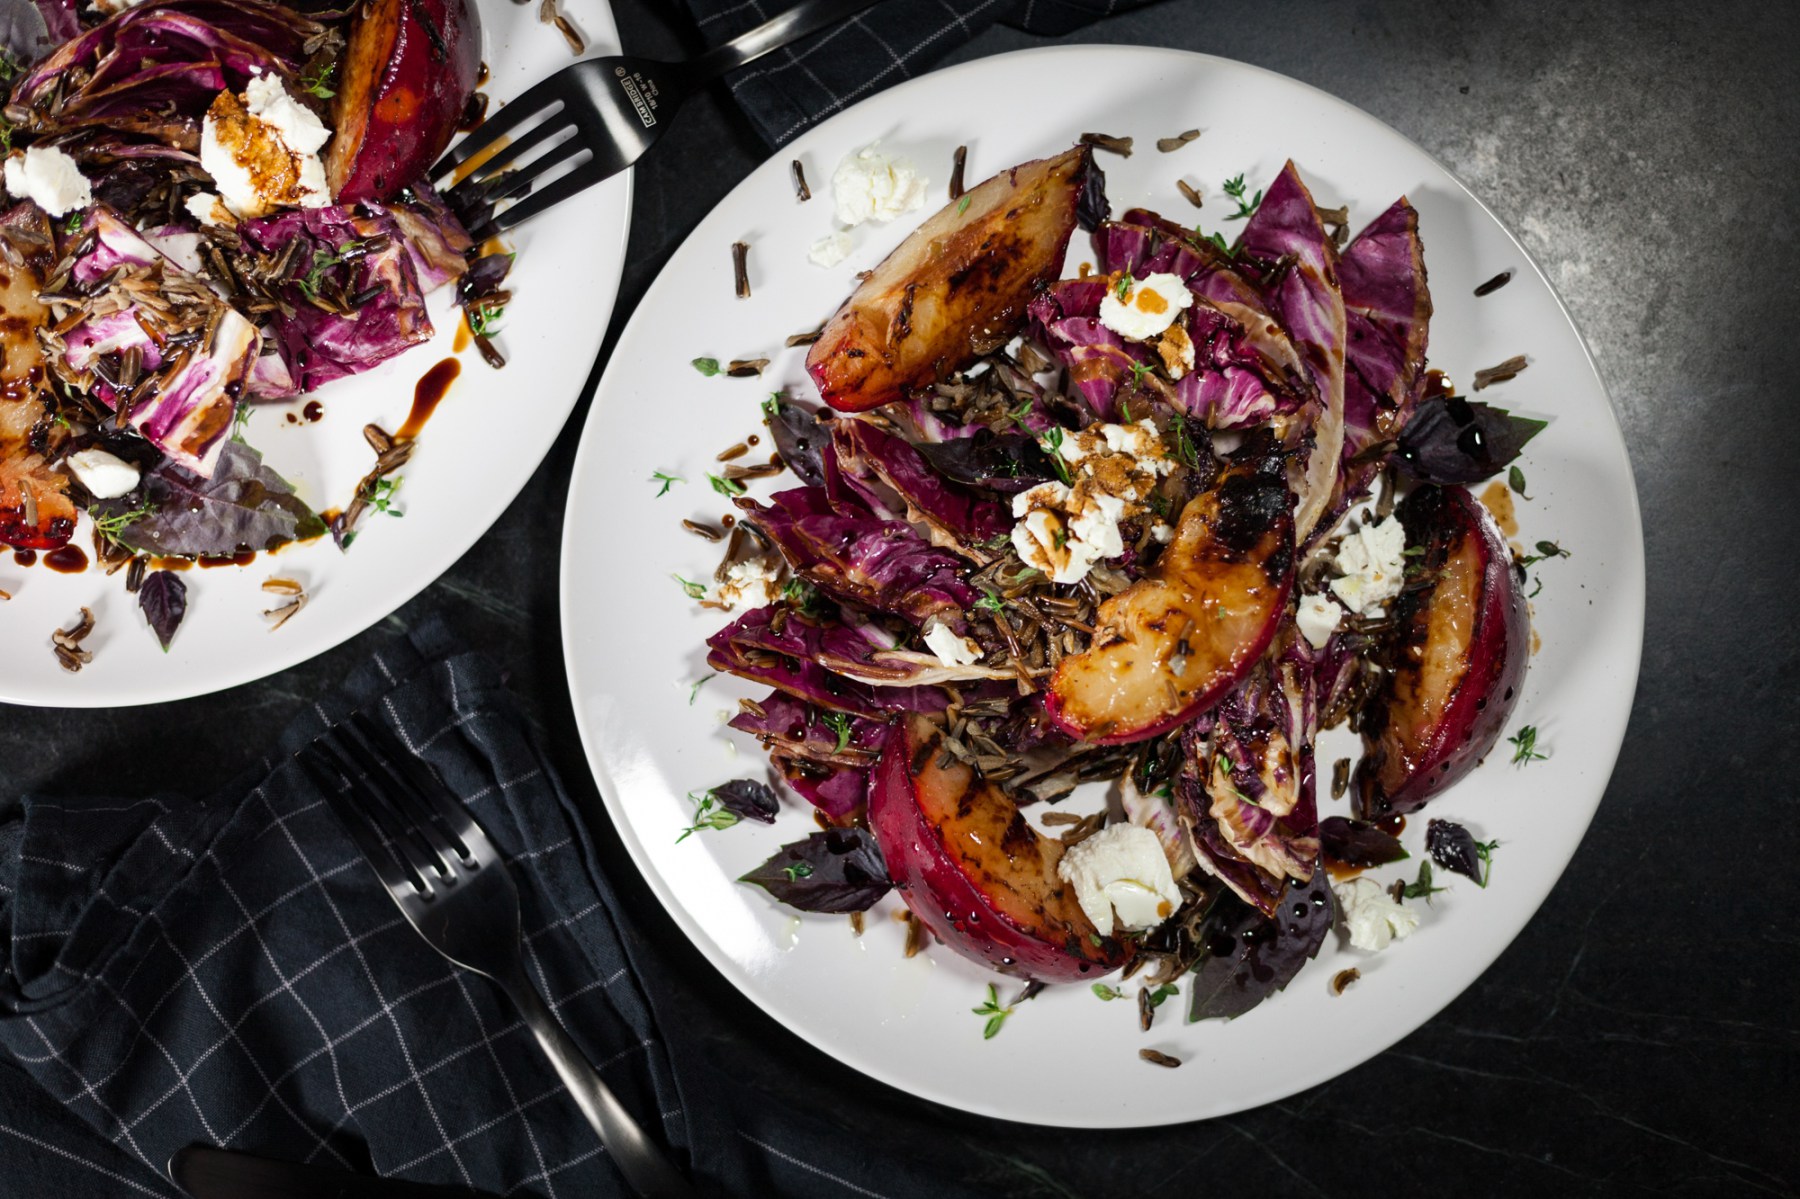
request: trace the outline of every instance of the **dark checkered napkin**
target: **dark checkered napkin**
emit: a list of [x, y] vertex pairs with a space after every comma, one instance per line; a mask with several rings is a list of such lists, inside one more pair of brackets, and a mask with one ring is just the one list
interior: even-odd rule
[[113, 800], [27, 798], [0, 811], [0, 1136], [9, 1195], [173, 1195], [160, 1169], [178, 1147], [197, 1142], [429, 1182], [462, 1183], [505, 1194], [608, 1196], [627, 1193], [608, 1159], [521, 1024], [488, 982], [449, 966], [407, 926], [291, 754], [322, 727], [357, 706], [382, 718], [463, 796], [508, 860], [521, 894], [528, 970], [620, 1099], [710, 1186], [728, 1194], [822, 1196], [955, 1194], [824, 1136], [806, 1114], [780, 1111], [713, 1076], [704, 1051], [658, 1024], [646, 996], [653, 987], [627, 949], [619, 906], [599, 872], [586, 830], [490, 665], [434, 626], [390, 646], [281, 739], [263, 769], [204, 803], [167, 797]]
[[[1107, 15], [1143, 6], [1154, 0], [886, 0], [837, 26], [778, 51], [733, 73], [727, 80], [731, 92], [759, 133], [772, 147], [782, 145], [812, 125], [866, 97], [931, 68], [941, 57], [994, 24], [1003, 23], [1043, 36], [1062, 36]], [[709, 46], [720, 44], [793, 6], [791, 0], [685, 0]]]

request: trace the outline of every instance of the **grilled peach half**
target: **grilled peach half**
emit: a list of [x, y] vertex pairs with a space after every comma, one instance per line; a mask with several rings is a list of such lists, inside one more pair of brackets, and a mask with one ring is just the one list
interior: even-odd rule
[[1002, 972], [1049, 983], [1098, 978], [1123, 964], [1129, 950], [1123, 941], [1100, 935], [1080, 907], [1074, 889], [1057, 875], [1064, 846], [1030, 827], [1016, 803], [961, 762], [940, 766], [942, 728], [928, 716], [915, 715], [893, 726], [871, 783], [868, 817], [892, 878], [911, 911], [939, 940], [961, 955]]
[[902, 397], [908, 390], [937, 382], [1008, 342], [1024, 323], [1028, 302], [1037, 291], [1060, 274], [1083, 190], [1098, 173], [1089, 146], [1081, 145], [1059, 156], [1020, 164], [985, 181], [929, 218], [877, 267], [836, 312], [807, 356], [807, 368], [826, 403], [841, 411], [866, 411]]
[[357, 9], [342, 59], [332, 123], [335, 133], [326, 153], [327, 178], [336, 202], [387, 201], [422, 177], [448, 146], [474, 92], [480, 67], [481, 28], [474, 0], [369, 0]]
[[1424, 585], [1411, 588], [1394, 602], [1395, 640], [1387, 649], [1392, 669], [1361, 718], [1365, 752], [1354, 779], [1357, 814], [1367, 820], [1411, 812], [1467, 774], [1496, 744], [1520, 696], [1529, 656], [1529, 620], [1522, 590], [1523, 575], [1489, 512], [1463, 488], [1426, 485], [1412, 492], [1398, 508], [1410, 548], [1422, 550], [1408, 560], [1419, 564]]
[[1164, 733], [1221, 700], [1264, 653], [1284, 616], [1294, 571], [1293, 499], [1284, 478], [1279, 457], [1230, 464], [1211, 488], [1192, 499], [1182, 511], [1174, 538], [1150, 575], [1105, 602], [1098, 611], [1094, 641], [1085, 652], [1063, 658], [1052, 677], [1044, 702], [1053, 721], [1070, 736], [1100, 745], [1133, 742]]

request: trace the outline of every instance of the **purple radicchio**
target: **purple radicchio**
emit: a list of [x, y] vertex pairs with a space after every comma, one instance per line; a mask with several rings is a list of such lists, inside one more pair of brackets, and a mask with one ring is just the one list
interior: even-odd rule
[[1154, 355], [1148, 346], [1130, 343], [1100, 322], [1098, 312], [1109, 282], [1103, 277], [1054, 282], [1029, 304], [1031, 336], [1068, 370], [1070, 382], [1100, 419], [1116, 420], [1118, 395], [1122, 378], [1154, 365]]
[[744, 497], [736, 501], [749, 520], [781, 550], [791, 569], [832, 598], [856, 602], [870, 609], [899, 615], [920, 627], [933, 615], [961, 629], [964, 615], [978, 595], [962, 576], [964, 563], [955, 555], [926, 543], [905, 521], [880, 519], [851, 501], [841, 499], [834, 505], [823, 488], [803, 487], [774, 494], [766, 506]]
[[1311, 195], [1290, 160], [1268, 190], [1243, 230], [1236, 260], [1243, 271], [1261, 289], [1269, 308], [1294, 340], [1322, 401], [1313, 423], [1314, 444], [1297, 487], [1296, 537], [1305, 542], [1329, 507], [1334, 494], [1343, 440], [1345, 325], [1344, 305], [1338, 282], [1336, 248], [1319, 217]]
[[[820, 626], [777, 605], [752, 610], [708, 639], [710, 667], [770, 685], [801, 699], [832, 710], [881, 720], [894, 711], [941, 711], [948, 703], [948, 695], [932, 687], [876, 686], [845, 677], [820, 664], [817, 654], [827, 644], [843, 656], [856, 651], [844, 643], [857, 641], [857, 635], [842, 628]], [[788, 611], [787, 620], [778, 624], [774, 618], [779, 611]]]
[[277, 292], [287, 305], [271, 318], [270, 328], [283, 363], [260, 369], [253, 383], [253, 395], [277, 399], [283, 375], [295, 391], [308, 392], [329, 381], [366, 370], [430, 338], [433, 333], [414, 260], [400, 224], [390, 212], [333, 206], [295, 210], [240, 223], [239, 230], [247, 248], [272, 257], [287, 254], [292, 265]]
[[12, 91], [13, 111], [23, 112], [25, 128], [38, 136], [94, 127], [138, 135], [191, 152], [199, 148], [202, 117], [220, 91], [241, 92], [256, 74], [267, 72], [290, 80], [328, 35], [324, 27], [286, 7], [249, 0], [164, 0], [130, 8], [62, 45], [19, 80]]
[[993, 499], [945, 479], [915, 446], [863, 419], [841, 418], [830, 423], [839, 480], [872, 509], [924, 525], [931, 533], [933, 543], [962, 552], [984, 563], [993, 556], [979, 545], [1007, 535], [1012, 523], [1008, 510]]

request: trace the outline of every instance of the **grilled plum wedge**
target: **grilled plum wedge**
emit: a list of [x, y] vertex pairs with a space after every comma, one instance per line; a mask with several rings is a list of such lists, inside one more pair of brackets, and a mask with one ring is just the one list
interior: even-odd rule
[[1065, 846], [1032, 830], [1015, 802], [959, 761], [940, 767], [942, 728], [929, 717], [914, 715], [893, 725], [871, 784], [868, 817], [894, 882], [911, 911], [936, 937], [958, 953], [1001, 972], [1050, 983], [1097, 978], [1121, 965], [1129, 952], [1123, 940], [1100, 936], [1057, 870]]
[[1426, 485], [1414, 490], [1398, 508], [1410, 550], [1428, 582], [1406, 592], [1394, 603], [1394, 642], [1387, 648], [1392, 670], [1362, 716], [1365, 753], [1356, 771], [1354, 791], [1357, 814], [1366, 821], [1411, 812], [1466, 775], [1496, 744], [1520, 696], [1529, 654], [1529, 619], [1522, 591], [1523, 575], [1488, 511], [1463, 488]]
[[1061, 659], [1044, 699], [1051, 718], [1068, 735], [1096, 744], [1121, 744], [1160, 735], [1222, 699], [1263, 655], [1284, 616], [1293, 579], [1295, 530], [1292, 499], [1279, 455], [1232, 463], [1183, 509], [1174, 538], [1150, 575], [1105, 602], [1098, 611], [1094, 643], [1084, 652]]
[[1084, 191], [1098, 174], [1090, 147], [1082, 145], [1055, 157], [1024, 163], [986, 180], [924, 222], [861, 283], [830, 320], [807, 356], [807, 368], [825, 401], [840, 411], [866, 411], [902, 397], [908, 390], [938, 382], [1008, 342], [1024, 323], [1028, 301], [1060, 273]]
[[338, 203], [388, 200], [425, 173], [449, 145], [474, 91], [480, 67], [481, 28], [474, 0], [375, 0], [357, 9], [343, 56], [332, 122], [335, 133], [325, 155], [328, 183]]

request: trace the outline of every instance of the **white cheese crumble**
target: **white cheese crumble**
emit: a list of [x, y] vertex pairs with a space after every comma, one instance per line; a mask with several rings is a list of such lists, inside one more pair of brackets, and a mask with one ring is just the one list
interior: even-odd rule
[[288, 95], [279, 77], [269, 74], [251, 79], [241, 99], [227, 92], [216, 97], [203, 122], [200, 152], [202, 168], [215, 180], [222, 203], [233, 214], [242, 218], [260, 217], [281, 206], [322, 207], [332, 203], [323, 163], [318, 153], [331, 135], [316, 115]]
[[110, 499], [122, 497], [138, 486], [141, 476], [137, 468], [105, 450], [90, 447], [70, 455], [65, 461], [69, 470], [96, 499]]
[[852, 248], [852, 241], [848, 234], [840, 230], [826, 235], [813, 242], [808, 253], [808, 260], [817, 267], [830, 268], [842, 262], [849, 254]]
[[836, 219], [849, 228], [868, 221], [887, 222], [923, 206], [928, 180], [918, 175], [910, 160], [882, 154], [877, 141], [841, 161], [831, 178]]
[[1161, 272], [1129, 282], [1121, 299], [1117, 285], [1110, 285], [1100, 304], [1099, 319], [1104, 326], [1128, 340], [1145, 341], [1159, 336], [1172, 325], [1180, 312], [1192, 304], [1193, 296], [1183, 280], [1173, 273]]
[[949, 667], [965, 667], [978, 662], [983, 655], [980, 646], [972, 640], [959, 635], [947, 625], [934, 620], [925, 630], [923, 638], [927, 646], [940, 662]]
[[1372, 526], [1366, 523], [1341, 541], [1333, 563], [1344, 576], [1333, 580], [1329, 586], [1348, 610], [1369, 617], [1383, 615], [1382, 605], [1399, 595], [1403, 587], [1405, 563], [1405, 532], [1398, 518], [1391, 516]]
[[1058, 865], [1058, 876], [1074, 887], [1080, 906], [1102, 936], [1111, 935], [1116, 927], [1129, 931], [1153, 928], [1168, 918], [1181, 903], [1181, 896], [1159, 838], [1149, 829], [1133, 824], [1112, 824], [1066, 850]]
[[1118, 523], [1125, 513], [1125, 500], [1090, 490], [1079, 499], [1075, 490], [1058, 482], [1046, 482], [1014, 496], [1013, 515], [1019, 519], [1011, 534], [1012, 543], [1024, 564], [1041, 570], [1056, 583], [1076, 583], [1085, 577], [1096, 562], [1123, 554], [1124, 546]]
[[1324, 647], [1343, 619], [1344, 611], [1336, 602], [1322, 594], [1304, 595], [1299, 603], [1296, 618], [1296, 625], [1309, 644], [1315, 649]]
[[235, 224], [235, 220], [218, 195], [210, 192], [200, 192], [188, 198], [184, 206], [197, 222], [204, 226], [215, 227], [228, 227]]
[[780, 591], [779, 581], [782, 565], [779, 559], [758, 558], [733, 563], [727, 568], [725, 579], [715, 584], [705, 597], [706, 601], [728, 611], [741, 604], [752, 607], [759, 607], [774, 602]]
[[1340, 918], [1348, 932], [1352, 947], [1370, 951], [1380, 951], [1395, 940], [1404, 939], [1417, 929], [1420, 918], [1415, 910], [1393, 899], [1374, 881], [1360, 877], [1332, 884]]
[[4, 185], [8, 193], [17, 198], [30, 200], [52, 217], [61, 217], [73, 211], [85, 208], [93, 203], [91, 186], [72, 157], [62, 149], [51, 146], [32, 146], [6, 157], [3, 170]]

